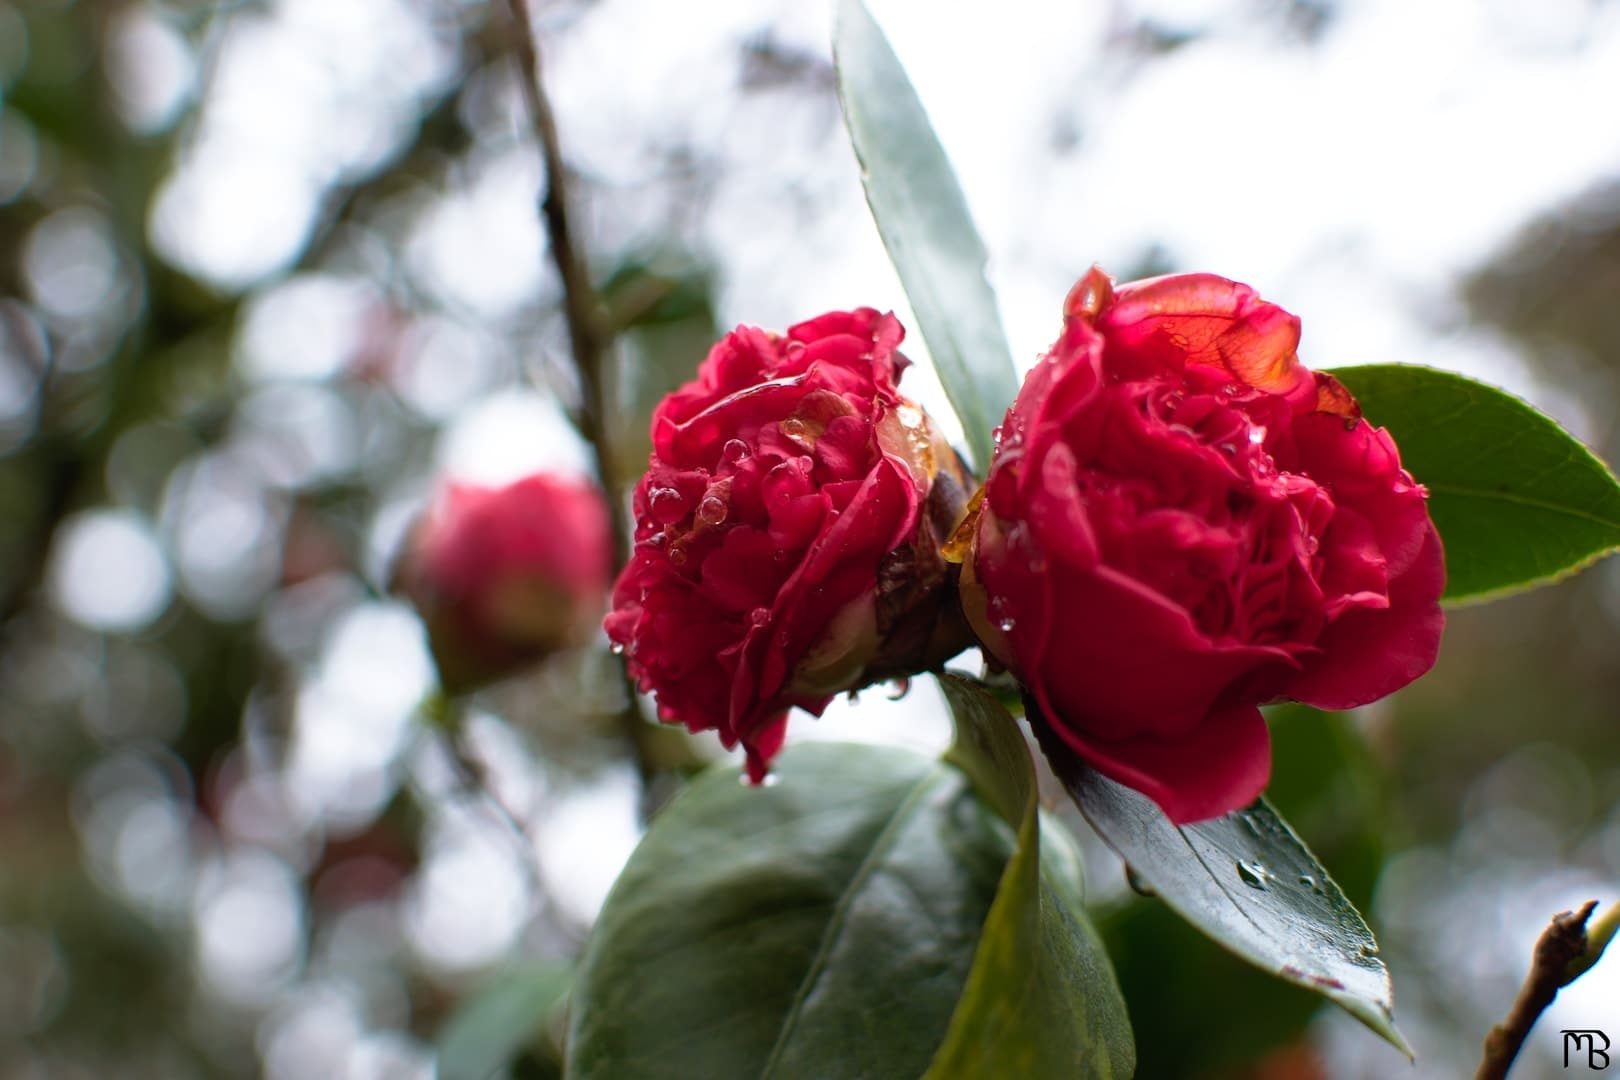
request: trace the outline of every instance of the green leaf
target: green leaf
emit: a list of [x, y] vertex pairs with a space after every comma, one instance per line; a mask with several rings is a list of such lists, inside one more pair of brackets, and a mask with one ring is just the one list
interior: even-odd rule
[[862, 171], [863, 185], [876, 225], [909, 299], [943, 387], [963, 427], [977, 472], [985, 474], [993, 449], [992, 429], [1000, 423], [1019, 385], [994, 294], [985, 277], [987, 255], [947, 157], [898, 58], [861, 0], [841, 0], [834, 37], [838, 89], [845, 121]]
[[[1135, 1067], [1135, 1050], [1126, 1010], [1106, 954], [1084, 912], [1080, 888], [1079, 858], [1061, 825], [1043, 827], [1028, 750], [1016, 722], [990, 692], [968, 679], [947, 675], [939, 679], [955, 718], [956, 740], [946, 758], [964, 771], [987, 801], [1018, 829], [1017, 847], [1008, 862], [982, 934], [965, 989], [925, 1080], [989, 1077], [1130, 1077]], [[1042, 860], [1043, 849], [1056, 856]]]
[[1479, 599], [1556, 580], [1620, 547], [1620, 482], [1602, 461], [1552, 420], [1508, 393], [1459, 375], [1413, 365], [1395, 364], [1340, 368], [1333, 371], [1357, 399], [1369, 422], [1388, 429], [1399, 447], [1403, 465], [1430, 490], [1430, 512], [1445, 544], [1448, 580], [1444, 599], [1454, 601]]
[[455, 1012], [443, 1028], [438, 1039], [437, 1074], [440, 1080], [485, 1080], [502, 1072], [524, 1047], [537, 1038], [549, 1016], [568, 989], [571, 973], [556, 964], [517, 968], [494, 977]]
[[1054, 771], [1097, 833], [1124, 859], [1136, 878], [1191, 924], [1244, 959], [1287, 980], [1329, 998], [1410, 1057], [1410, 1050], [1393, 1021], [1393, 989], [1371, 930], [1305, 845], [1263, 798], [1243, 811], [1193, 825], [1175, 826], [1148, 797], [1104, 777], [1083, 763], [1031, 705], [1027, 710], [1040, 743]]
[[1008, 828], [972, 791], [966, 776], [942, 762], [892, 748], [823, 743], [792, 746], [777, 759], [775, 784], [757, 789], [741, 785], [736, 768], [710, 769], [684, 790], [656, 820], [629, 862], [604, 906], [580, 968], [573, 999], [567, 1073], [574, 1078], [920, 1076], [944, 1037], [1013, 844]]

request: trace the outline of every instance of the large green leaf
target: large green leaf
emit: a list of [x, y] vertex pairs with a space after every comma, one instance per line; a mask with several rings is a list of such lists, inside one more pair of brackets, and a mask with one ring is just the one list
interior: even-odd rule
[[1340, 368], [1332, 372], [1352, 391], [1370, 423], [1387, 428], [1398, 444], [1404, 466], [1430, 490], [1430, 511], [1447, 550], [1447, 600], [1474, 599], [1555, 580], [1620, 546], [1620, 483], [1603, 462], [1552, 420], [1508, 393], [1456, 374], [1412, 365], [1396, 364]]
[[659, 816], [622, 873], [604, 907], [577, 976], [568, 1051], [569, 1075], [576, 1078], [920, 1076], [944, 1037], [1012, 847], [1011, 832], [956, 768], [905, 750], [841, 744], [793, 746], [778, 758], [773, 786], [744, 787], [735, 768], [714, 768], [700, 777]]
[[1411, 1052], [1393, 1021], [1393, 990], [1370, 928], [1298, 837], [1263, 799], [1243, 811], [1193, 825], [1175, 826], [1150, 799], [1103, 776], [1083, 763], [1031, 705], [1025, 709], [1052, 769], [1098, 834], [1126, 861], [1136, 879], [1202, 932], [1253, 964], [1333, 1000], [1410, 1057]]
[[1135, 1048], [1123, 1001], [1105, 953], [1082, 907], [1078, 855], [1061, 825], [1042, 826], [1028, 751], [1016, 722], [988, 691], [967, 679], [944, 675], [940, 681], [956, 721], [956, 740], [947, 758], [962, 768], [989, 803], [1018, 828], [1018, 842], [984, 926], [965, 989], [925, 1080], [969, 1080], [981, 1077], [1130, 1077], [1135, 1067]]
[[845, 121], [861, 168], [864, 188], [876, 225], [908, 297], [944, 389], [962, 425], [979, 475], [986, 472], [993, 448], [992, 431], [1011, 404], [1019, 386], [994, 294], [985, 277], [986, 253], [952, 169], [912, 85], [893, 50], [861, 0], [841, 0], [834, 39], [838, 88]]
[[437, 1074], [440, 1080], [485, 1080], [501, 1074], [524, 1047], [539, 1038], [545, 1023], [567, 990], [571, 976], [567, 969], [553, 964], [524, 966], [498, 974], [476, 992], [449, 1018], [438, 1039]]

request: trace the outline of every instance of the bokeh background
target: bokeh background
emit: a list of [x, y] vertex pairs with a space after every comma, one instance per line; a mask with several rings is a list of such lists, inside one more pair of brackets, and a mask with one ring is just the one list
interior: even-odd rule
[[[386, 592], [389, 563], [412, 516], [446, 476], [495, 483], [541, 468], [586, 472], [592, 458], [567, 421], [580, 397], [536, 201], [545, 184], [523, 106], [506, 4], [459, 0], [0, 0], [0, 1077], [419, 1078], [491, 1046], [497, 1075], [557, 1076], [559, 995], [595, 911], [637, 837], [646, 794], [614, 719], [623, 693], [604, 649], [560, 657], [477, 698], [455, 739], [423, 719], [433, 675], [415, 615]], [[1031, 364], [1055, 333], [1066, 288], [1095, 260], [1119, 277], [1202, 268], [1247, 281], [1304, 318], [1307, 364], [1412, 361], [1460, 370], [1517, 391], [1620, 461], [1620, 4], [1590, 0], [1105, 0], [1002, 4], [874, 2], [955, 161], [988, 246], [1016, 356]], [[1610, 561], [1553, 588], [1454, 613], [1437, 670], [1389, 702], [1344, 718], [1278, 716], [1274, 797], [1380, 934], [1416, 1066], [1316, 999], [1248, 970], [1127, 887], [1119, 864], [1091, 840], [1090, 891], [1128, 997], [1145, 1077], [1453, 1077], [1471, 1071], [1483, 1032], [1504, 1013], [1546, 918], [1587, 898], [1620, 899], [1620, 563]], [[832, 89], [828, 4], [788, 0], [545, 0], [532, 9], [591, 270], [618, 331], [608, 382], [620, 460], [640, 461], [651, 402], [690, 373], [717, 332], [740, 322], [779, 327], [829, 308], [868, 304], [910, 314], [868, 219]], [[940, 745], [946, 736], [937, 690], [921, 681], [901, 698], [873, 690], [794, 734]], [[1538, 1029], [1515, 1076], [1563, 1076], [1558, 1028], [1620, 1028], [1620, 959], [1612, 957], [1563, 994]], [[916, 397], [949, 413], [924, 363], [906, 377]], [[718, 752], [677, 740], [658, 751], [680, 765]]]

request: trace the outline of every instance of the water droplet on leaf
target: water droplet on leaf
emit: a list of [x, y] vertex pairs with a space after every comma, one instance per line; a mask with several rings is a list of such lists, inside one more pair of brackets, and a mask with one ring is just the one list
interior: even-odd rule
[[1239, 861], [1236, 865], [1240, 877], [1246, 885], [1258, 889], [1265, 889], [1270, 876], [1268, 871], [1262, 865], [1257, 862]]

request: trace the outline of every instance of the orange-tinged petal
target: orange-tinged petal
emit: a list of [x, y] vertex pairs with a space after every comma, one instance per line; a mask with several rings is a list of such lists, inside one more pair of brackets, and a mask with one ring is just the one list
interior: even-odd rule
[[1312, 392], [1311, 373], [1297, 360], [1300, 320], [1279, 306], [1265, 301], [1250, 287], [1210, 273], [1168, 275], [1127, 284], [1114, 290], [1113, 302], [1097, 317], [1096, 326], [1113, 342], [1128, 348], [1170, 349], [1182, 356], [1185, 363], [1221, 367], [1248, 387], [1304, 401]]

